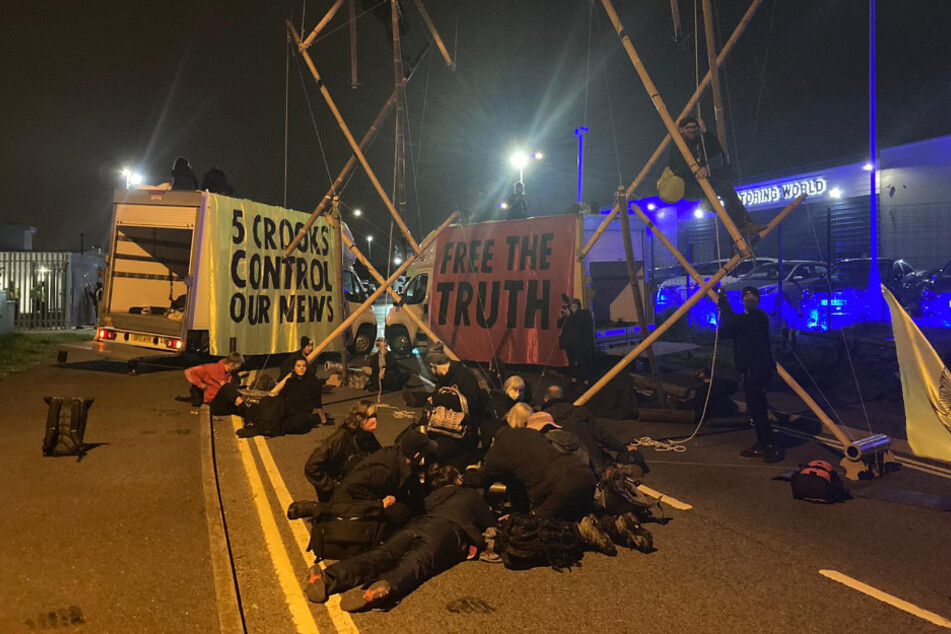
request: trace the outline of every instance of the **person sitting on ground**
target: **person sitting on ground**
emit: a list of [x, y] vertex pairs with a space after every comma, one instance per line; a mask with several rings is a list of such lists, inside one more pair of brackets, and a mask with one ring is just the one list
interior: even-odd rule
[[305, 433], [317, 425], [332, 425], [322, 407], [322, 390], [326, 380], [307, 373], [308, 366], [305, 360], [297, 358], [292, 372], [286, 376], [269, 392], [269, 396], [275, 397], [279, 395], [284, 398], [284, 411], [282, 419], [282, 427], [285, 432]]
[[461, 487], [462, 478], [458, 470], [451, 466], [432, 465], [427, 475], [432, 492], [424, 499], [425, 514], [413, 519], [381, 545], [365, 553], [335, 563], [322, 570], [316, 565], [311, 568], [307, 578], [306, 593], [310, 601], [323, 604], [331, 594], [347, 591], [341, 598], [340, 608], [348, 612], [392, 606], [427, 580], [463, 561], [474, 558], [484, 546], [483, 532], [496, 523], [495, 516], [483, 498], [476, 490]]
[[172, 183], [171, 188], [174, 190], [197, 191], [199, 187], [198, 179], [191, 166], [187, 158], [180, 156], [175, 160], [171, 174], [172, 178]]
[[522, 377], [512, 374], [504, 382], [501, 390], [491, 390], [489, 397], [489, 416], [483, 427], [483, 445], [487, 448], [498, 429], [505, 425], [505, 416], [515, 404], [522, 402], [531, 404], [531, 395], [527, 385]]
[[621, 453], [634, 450], [632, 446], [625, 444], [604, 429], [593, 414], [586, 407], [575, 407], [571, 401], [565, 399], [563, 389], [557, 385], [552, 385], [547, 388], [542, 409], [549, 414], [558, 425], [577, 436], [586, 449], [597, 475], [602, 476], [607, 468], [614, 464], [616, 458], [607, 452]]
[[236, 352], [232, 352], [226, 357], [217, 362], [195, 366], [186, 369], [184, 373], [191, 386], [191, 400], [193, 405], [208, 404], [212, 416], [238, 415], [242, 416], [246, 415], [248, 407], [238, 390], [238, 384], [234, 379], [235, 375], [245, 363], [243, 356]]
[[598, 551], [612, 555], [617, 553], [610, 536], [604, 532], [592, 512], [597, 481], [592, 470], [577, 456], [559, 451], [536, 430], [526, 427], [532, 410], [524, 404], [517, 404], [506, 418], [508, 426], [499, 430], [480, 467], [465, 471], [464, 484], [477, 488], [487, 488], [495, 482], [516, 483], [524, 486], [530, 509], [518, 508], [519, 499], [512, 499], [514, 509], [523, 512], [529, 510], [540, 518], [555, 518], [576, 523], [583, 540]]
[[294, 501], [286, 511], [289, 519], [314, 518], [309, 548], [318, 559], [325, 558], [341, 559], [364, 551], [379, 542], [387, 529], [403, 525], [415, 514], [419, 501], [419, 468], [424, 456], [432, 456], [437, 448], [437, 444], [418, 431], [412, 430], [403, 433], [396, 445], [382, 448], [363, 459], [344, 475], [333, 491], [327, 504], [310, 501]]
[[362, 459], [380, 449], [380, 444], [373, 433], [377, 426], [376, 405], [366, 400], [361, 400], [351, 408], [342, 426], [321, 442], [306, 461], [304, 472], [307, 479], [315, 488], [318, 501], [328, 502], [338, 482], [348, 472]]
[[288, 355], [286, 359], [281, 364], [278, 378], [279, 380], [289, 375], [293, 370], [297, 360], [302, 359], [307, 363], [307, 374], [314, 376], [317, 374], [317, 362], [312, 363], [308, 361], [308, 357], [314, 348], [313, 340], [309, 337], [303, 335], [300, 340], [300, 349], [297, 351]]
[[485, 420], [486, 396], [473, 372], [460, 362], [451, 360], [440, 343], [426, 353], [425, 360], [435, 381], [434, 391], [426, 400], [432, 408], [427, 423], [427, 434], [438, 444], [437, 459], [443, 464], [452, 464], [462, 469], [477, 460], [478, 431]]
[[380, 338], [376, 340], [377, 351], [370, 356], [370, 364], [371, 374], [366, 389], [372, 392], [390, 392], [403, 389], [411, 375], [401, 369], [396, 354], [390, 348], [385, 338]]
[[[725, 210], [740, 231], [749, 234], [758, 232], [762, 228], [753, 223], [748, 212], [733, 187], [729, 165], [715, 165], [726, 157], [717, 137], [703, 128], [702, 122], [693, 117], [688, 116], [679, 121], [678, 130], [699, 168], [695, 177], [680, 151], [673, 142], [668, 150], [667, 169], [658, 184], [661, 198], [668, 202], [676, 202], [680, 199], [701, 201], [706, 198], [698, 180], [706, 180], [723, 203]], [[677, 186], [668, 190], [664, 183], [676, 182]], [[677, 183], [673, 178], [680, 179]]]
[[695, 422], [699, 422], [705, 413], [705, 419], [737, 416], [737, 405], [731, 398], [738, 388], [738, 382], [718, 374], [713, 380], [710, 366], [705, 366], [698, 369], [694, 376], [699, 386], [692, 391], [690, 402], [695, 414]]

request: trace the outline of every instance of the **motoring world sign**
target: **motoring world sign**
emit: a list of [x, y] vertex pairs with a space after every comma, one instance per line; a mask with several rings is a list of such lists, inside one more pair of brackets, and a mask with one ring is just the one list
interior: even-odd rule
[[805, 193], [810, 197], [820, 195], [826, 192], [828, 186], [824, 176], [812, 178], [784, 181], [769, 185], [736, 190], [744, 206], [750, 207], [787, 202]]

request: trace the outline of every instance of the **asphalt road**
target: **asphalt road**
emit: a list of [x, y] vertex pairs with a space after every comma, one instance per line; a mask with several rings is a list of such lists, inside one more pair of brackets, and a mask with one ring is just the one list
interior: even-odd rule
[[[332, 429], [323, 427], [304, 435], [246, 441], [235, 438], [232, 419], [207, 420], [171, 398], [186, 387], [178, 369], [126, 377], [118, 365], [79, 362], [64, 368], [40, 367], [1, 382], [0, 465], [7, 479], [0, 522], [0, 633], [51, 628], [49, 613], [78, 606], [84, 619], [67, 626], [85, 632], [216, 632], [233, 570], [244, 623], [249, 632], [482, 632], [486, 631], [741, 632], [946, 632], [923, 617], [951, 618], [949, 512], [866, 497], [906, 490], [951, 497], [951, 480], [905, 468], [877, 481], [852, 485], [856, 498], [832, 507], [793, 501], [787, 483], [771, 479], [803, 461], [832, 455], [823, 445], [786, 436], [787, 460], [774, 467], [738, 457], [738, 451], [752, 442], [752, 429], [703, 428], [682, 454], [644, 449], [652, 470], [644, 483], [680, 503], [666, 506], [669, 523], [650, 525], [658, 551], [649, 555], [624, 550], [614, 558], [589, 553], [580, 567], [561, 573], [546, 569], [515, 572], [483, 562], [464, 563], [428, 582], [391, 611], [348, 616], [335, 607], [307, 604], [299, 584], [311, 560], [302, 549], [307, 537], [303, 523], [286, 521], [284, 511], [288, 500], [313, 496], [302, 470], [307, 455]], [[40, 457], [45, 408], [41, 396], [52, 393], [95, 397], [86, 440], [101, 444], [82, 460]], [[204, 502], [201, 434], [211, 429], [228, 542], [209, 542], [209, 527], [219, 509]], [[622, 438], [688, 436], [692, 425], [610, 422], [608, 428]], [[378, 431], [381, 442], [391, 441], [410, 419], [398, 395], [388, 395]], [[908, 603], [906, 611], [819, 573], [836, 572]], [[341, 388], [324, 397], [329, 411], [340, 420], [360, 393]]]

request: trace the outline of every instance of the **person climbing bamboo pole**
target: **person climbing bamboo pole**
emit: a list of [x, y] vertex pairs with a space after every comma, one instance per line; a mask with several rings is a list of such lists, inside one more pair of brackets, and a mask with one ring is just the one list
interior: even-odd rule
[[[718, 66], [722, 65], [761, 4], [763, 0], [753, 0], [749, 8], [720, 52], [717, 59]], [[629, 199], [656, 163], [664, 154], [671, 139], [668, 133], [627, 189], [626, 195]], [[680, 113], [678, 120], [688, 115], [695, 107], [711, 81], [711, 73], [708, 71], [689, 100]], [[597, 229], [581, 250], [581, 255], [585, 256], [593, 247], [596, 242], [613, 220], [616, 214], [613, 209]]]
[[625, 30], [611, 0], [600, 0], [643, 84], [671, 137], [690, 170], [693, 174], [711, 206], [720, 218], [735, 243], [737, 252], [745, 256], [750, 255], [751, 251], [736, 225], [717, 198], [717, 194], [706, 177], [705, 173], [688, 147], [685, 140], [679, 133], [677, 127], [657, 89]]

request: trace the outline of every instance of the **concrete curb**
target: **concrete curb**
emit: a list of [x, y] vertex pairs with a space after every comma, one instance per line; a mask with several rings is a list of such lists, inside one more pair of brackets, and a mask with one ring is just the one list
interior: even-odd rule
[[207, 406], [202, 406], [200, 412], [200, 424], [202, 475], [202, 485], [204, 497], [206, 521], [207, 525], [219, 629], [222, 634], [248, 634], [237, 592], [237, 578], [232, 559], [226, 532], [215, 461], [214, 434], [212, 417]]

